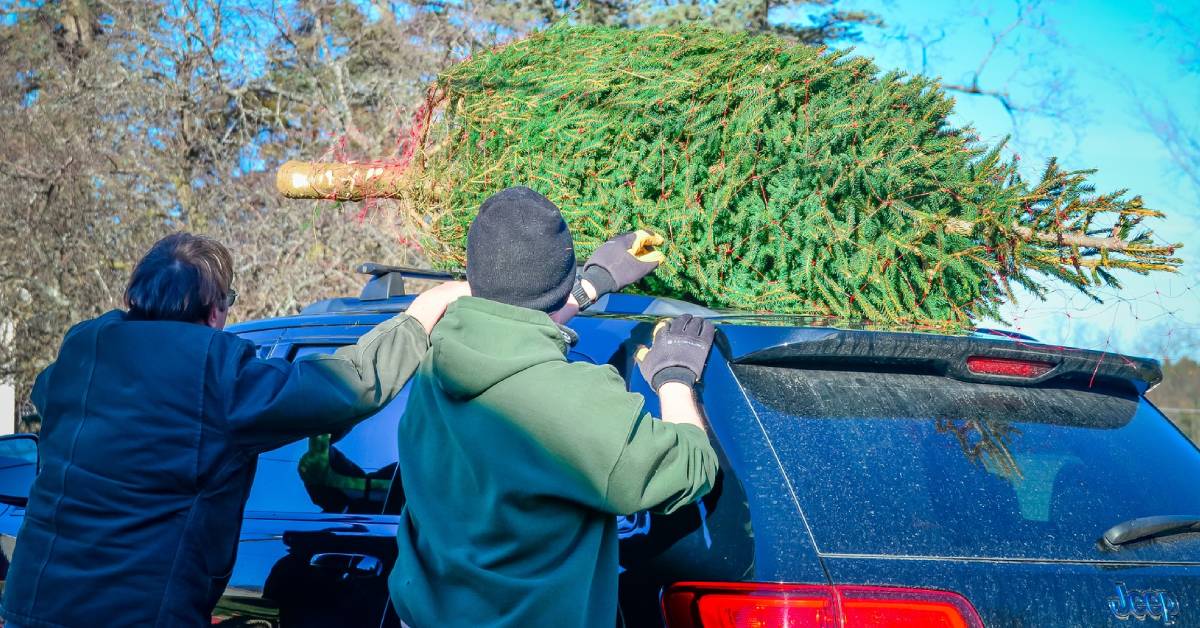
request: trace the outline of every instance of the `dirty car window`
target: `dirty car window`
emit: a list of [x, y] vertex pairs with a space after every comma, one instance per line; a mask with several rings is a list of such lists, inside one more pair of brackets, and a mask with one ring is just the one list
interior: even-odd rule
[[[793, 486], [820, 550], [827, 553], [935, 556], [1095, 559], [1117, 558], [1098, 549], [1097, 541], [1106, 529], [1130, 518], [1168, 514], [1200, 514], [1200, 452], [1157, 411], [1134, 393], [1068, 388], [1031, 388], [958, 382], [937, 375], [800, 369], [742, 365], [734, 367]], [[1200, 537], [1189, 542], [1123, 551], [1121, 556], [1200, 560]]]

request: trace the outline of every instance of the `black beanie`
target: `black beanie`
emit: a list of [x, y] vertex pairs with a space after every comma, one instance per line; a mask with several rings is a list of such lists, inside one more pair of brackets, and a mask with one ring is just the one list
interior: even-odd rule
[[572, 237], [559, 209], [548, 199], [530, 188], [519, 186], [505, 189], [485, 199], [469, 229], [467, 239], [467, 279], [473, 296], [550, 313], [561, 309], [567, 302], [574, 282], [576, 261]]

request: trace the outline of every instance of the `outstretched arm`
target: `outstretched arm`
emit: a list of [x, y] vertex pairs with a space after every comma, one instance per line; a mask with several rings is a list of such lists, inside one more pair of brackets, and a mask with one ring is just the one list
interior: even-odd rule
[[717, 456], [703, 429], [690, 424], [677, 424], [656, 420], [647, 413], [637, 420], [626, 444], [609, 476], [605, 494], [607, 509], [616, 514], [630, 514], [643, 510], [651, 510], [668, 514], [701, 498], [714, 487], [719, 469]]
[[604, 295], [618, 291], [640, 280], [654, 271], [664, 259], [663, 253], [654, 248], [664, 243], [663, 237], [644, 230], [619, 234], [601, 245], [586, 262], [566, 306], [550, 316], [555, 322], [562, 325]]
[[669, 513], [700, 498], [712, 488], [718, 471], [717, 456], [708, 439], [707, 428], [693, 390], [703, 371], [715, 333], [714, 325], [703, 319], [685, 315], [656, 325], [653, 348], [641, 348], [635, 356], [644, 377], [659, 394], [663, 420], [657, 422], [647, 414], [637, 421], [610, 477], [606, 498], [614, 511], [622, 514], [651, 509]]
[[438, 286], [419, 295], [407, 312], [378, 325], [352, 345], [345, 346], [330, 354], [312, 354], [289, 363], [282, 360], [265, 360], [255, 357], [252, 346], [244, 344], [236, 355], [226, 356], [211, 380], [214, 386], [209, 395], [223, 408], [227, 428], [241, 446], [256, 450], [265, 450], [302, 437], [345, 429], [376, 412], [394, 398], [407, 382], [424, 356], [429, 346], [428, 334], [450, 303], [469, 292], [464, 283], [453, 282]]

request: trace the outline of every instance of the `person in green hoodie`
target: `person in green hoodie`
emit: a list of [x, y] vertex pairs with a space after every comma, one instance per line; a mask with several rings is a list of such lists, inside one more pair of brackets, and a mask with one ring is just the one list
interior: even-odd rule
[[691, 387], [700, 379], [715, 331], [707, 320], [683, 316], [657, 327], [652, 349], [639, 352], [639, 369], [661, 397], [662, 421], [645, 412], [643, 396], [631, 393], [614, 367], [566, 362], [570, 334], [559, 327], [585, 303], [652, 273], [659, 260], [630, 252], [643, 237], [627, 233], [601, 246], [587, 263], [577, 285], [573, 240], [557, 206], [535, 191], [520, 187], [503, 190], [484, 201], [468, 233], [467, 279], [473, 296], [458, 299], [432, 333], [431, 347], [413, 379], [409, 401], [399, 428], [399, 473], [407, 498], [398, 530], [398, 558], [389, 579], [391, 597], [402, 622], [415, 628], [438, 626], [567, 626], [613, 628], [617, 619], [618, 541], [616, 516], [649, 509], [669, 513], [706, 495], [715, 481], [719, 466]]

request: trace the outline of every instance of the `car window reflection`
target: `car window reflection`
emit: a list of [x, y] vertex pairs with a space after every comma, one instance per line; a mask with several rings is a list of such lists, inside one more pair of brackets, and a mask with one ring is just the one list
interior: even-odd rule
[[[256, 476], [247, 504], [247, 511], [319, 513], [382, 514], [390, 503], [400, 504], [402, 500], [387, 501], [397, 466], [397, 425], [407, 403], [409, 389], [407, 385], [392, 402], [348, 431], [338, 434], [324, 434], [297, 441], [260, 455]], [[338, 346], [326, 345], [298, 346], [292, 359], [313, 353], [332, 353]]]

